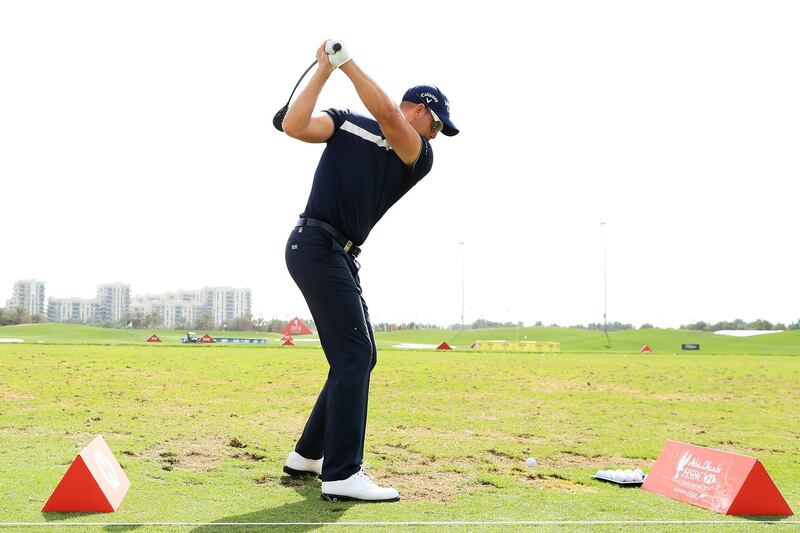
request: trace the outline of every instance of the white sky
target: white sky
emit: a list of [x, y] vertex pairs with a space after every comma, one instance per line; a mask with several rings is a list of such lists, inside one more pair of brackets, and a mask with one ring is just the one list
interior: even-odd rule
[[[1, 2], [0, 20], [0, 305], [10, 296], [14, 280], [34, 278], [47, 282], [47, 296], [93, 298], [97, 283], [126, 281], [136, 294], [214, 285], [251, 287], [255, 316], [287, 318], [310, 315], [283, 262], [284, 242], [305, 203], [322, 145], [305, 145], [275, 132], [270, 122], [324, 38], [343, 38], [360, 66], [396, 99], [414, 83], [434, 82], [447, 93], [460, 136], [434, 140], [434, 170], [386, 215], [369, 237], [362, 256], [362, 282], [373, 320], [458, 323], [461, 311], [462, 240], [464, 244], [466, 322], [479, 318], [567, 324], [603, 321], [603, 231], [600, 222], [608, 222], [608, 320], [674, 326], [696, 320], [755, 319], [793, 321], [800, 317], [800, 248], [797, 243], [800, 162], [800, 6], [797, 2], [675, 1], [436, 2], [403, 4], [380, 2], [214, 2], [161, 0], [129, 2]], [[317, 106], [364, 109], [345, 76], [335, 73]]]

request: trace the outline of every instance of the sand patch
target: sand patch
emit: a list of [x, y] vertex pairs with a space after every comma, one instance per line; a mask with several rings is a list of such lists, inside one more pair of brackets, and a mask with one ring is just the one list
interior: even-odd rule
[[10, 400], [20, 401], [27, 400], [31, 400], [37, 397], [30, 393], [14, 391], [3, 391], [0, 395], [1, 399]]
[[653, 393], [650, 395], [650, 399], [671, 402], [721, 402], [740, 399], [735, 394], [694, 394], [684, 393], [666, 392], [664, 393]]
[[[468, 489], [479, 485], [492, 485], [502, 490], [504, 483], [552, 491], [577, 492], [596, 492], [588, 477], [583, 481], [561, 475], [558, 471], [582, 469], [595, 470], [601, 467], [632, 465], [637, 461], [619, 457], [587, 457], [576, 454], [564, 453], [554, 460], [544, 460], [535, 468], [527, 468], [523, 458], [495, 449], [487, 450], [478, 456], [467, 456], [458, 460], [435, 458], [410, 449], [409, 445], [399, 443], [373, 446], [369, 453], [381, 458], [385, 464], [376, 475], [376, 481], [394, 486], [400, 491], [404, 499], [446, 502]], [[484, 474], [497, 477], [498, 484], [487, 482]]]
[[567, 452], [562, 452], [559, 457], [553, 460], [543, 459], [539, 462], [541, 467], [550, 468], [557, 470], [578, 469], [585, 469], [594, 474], [596, 470], [613, 468], [630, 469], [642, 467], [643, 463], [647, 462], [650, 460], [638, 458], [628, 458], [620, 456], [589, 456]]
[[719, 330], [714, 332], [715, 335], [727, 336], [740, 337], [749, 337], [753, 336], [774, 334], [779, 333], [783, 333], [783, 330]]
[[426, 471], [420, 473], [404, 474], [390, 471], [385, 473], [381, 472], [378, 479], [379, 483], [395, 487], [401, 493], [403, 500], [421, 500], [441, 502], [447, 502], [464, 490], [471, 483], [466, 475], [458, 472], [436, 471]]
[[[206, 472], [212, 469], [225, 459], [232, 458], [248, 461], [259, 461], [266, 457], [255, 452], [245, 452], [241, 450], [247, 446], [241, 443], [235, 438], [220, 436], [202, 436], [191, 440], [170, 440], [149, 448], [139, 454], [134, 454], [137, 458], [160, 463], [162, 468], [168, 471], [176, 468], [196, 472]], [[233, 441], [238, 446], [230, 446]]]
[[444, 502], [448, 501], [458, 494], [469, 485], [468, 476], [463, 472], [448, 469], [442, 464], [440, 469], [435, 459], [409, 449], [404, 445], [382, 445], [371, 447], [370, 453], [382, 458], [387, 465], [376, 474], [377, 483], [393, 486], [401, 493], [404, 500], [423, 500]]

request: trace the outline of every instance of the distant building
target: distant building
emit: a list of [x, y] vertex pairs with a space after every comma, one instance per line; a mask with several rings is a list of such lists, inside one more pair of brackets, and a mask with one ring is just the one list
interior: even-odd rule
[[32, 280], [21, 280], [14, 283], [11, 299], [7, 301], [7, 308], [14, 309], [21, 307], [28, 311], [32, 315], [45, 315], [45, 282], [31, 279]]
[[119, 323], [121, 318], [129, 312], [131, 300], [130, 285], [120, 283], [98, 284], [97, 293], [97, 302], [99, 306], [99, 315], [96, 321], [100, 322]]
[[190, 326], [203, 313], [198, 298], [199, 291], [182, 291], [168, 292], [159, 294], [135, 295], [132, 300], [130, 311], [132, 315], [144, 316], [155, 313], [162, 317], [162, 326], [173, 329], [179, 326]]
[[131, 298], [129, 285], [121, 283], [99, 284], [97, 290], [97, 297], [93, 299], [71, 298], [49, 298], [47, 314], [49, 322], [67, 322], [100, 324], [107, 323], [117, 324], [129, 312]]
[[48, 322], [59, 322], [92, 323], [99, 322], [100, 308], [97, 299], [66, 298], [51, 298], [48, 299]]
[[226, 322], [250, 313], [251, 305], [251, 290], [246, 288], [240, 289], [225, 287], [220, 287], [210, 288], [206, 287], [201, 290], [201, 299], [205, 299], [205, 311], [209, 313], [213, 318], [215, 324], [221, 325]]
[[162, 318], [162, 326], [169, 329], [186, 326], [190, 326], [205, 315], [210, 316], [214, 324], [220, 326], [231, 320], [251, 313], [251, 290], [247, 288], [213, 287], [204, 287], [198, 290], [182, 290], [157, 294], [133, 296], [129, 311], [134, 315], [144, 316], [153, 313], [159, 314]]

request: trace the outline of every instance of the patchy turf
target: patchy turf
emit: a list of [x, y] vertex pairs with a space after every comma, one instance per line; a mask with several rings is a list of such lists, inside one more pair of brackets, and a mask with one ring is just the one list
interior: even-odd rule
[[[495, 354], [381, 351], [373, 377], [366, 454], [369, 470], [378, 481], [394, 484], [404, 496], [399, 504], [372, 506], [320, 501], [318, 479], [290, 479], [280, 471], [325, 378], [326, 368], [321, 350], [304, 348], [35, 345], [0, 345], [0, 521], [115, 522], [189, 521], [194, 522], [290, 521], [330, 522], [345, 521], [725, 519], [704, 511], [638, 490], [624, 490], [589, 479], [596, 469], [649, 467], [668, 438], [759, 456], [794, 509], [800, 508], [800, 399], [796, 392], [800, 376], [800, 358], [783, 355]], [[133, 483], [130, 492], [115, 515], [43, 515], [38, 511], [78, 451], [102, 433]], [[747, 531], [748, 521], [734, 518], [740, 525], [724, 529]], [[537, 457], [538, 467], [527, 468], [524, 458]]]

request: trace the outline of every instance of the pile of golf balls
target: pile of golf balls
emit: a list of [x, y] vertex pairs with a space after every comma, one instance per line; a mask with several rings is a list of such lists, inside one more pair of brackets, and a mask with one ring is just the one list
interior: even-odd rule
[[642, 482], [644, 478], [644, 474], [642, 470], [638, 468], [634, 470], [627, 469], [625, 470], [616, 469], [618, 470], [597, 470], [596, 477], [614, 481], [617, 482]]

